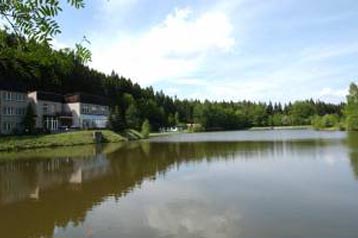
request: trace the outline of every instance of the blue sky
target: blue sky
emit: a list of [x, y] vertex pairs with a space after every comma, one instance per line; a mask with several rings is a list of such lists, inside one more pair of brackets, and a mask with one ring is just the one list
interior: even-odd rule
[[358, 51], [358, 2], [354, 0], [251, 0], [220, 1], [202, 0], [193, 1], [140, 0], [89, 0], [85, 9], [79, 11], [66, 7], [59, 18], [63, 32], [54, 42], [55, 47], [72, 46], [85, 35], [91, 42], [90, 48], [93, 54], [93, 59], [89, 66], [109, 74], [113, 70], [143, 86], [151, 85], [157, 90], [161, 90], [170, 95], [176, 95], [180, 98], [192, 98], [218, 100], [288, 101], [311, 98], [334, 102], [344, 101], [349, 82], [357, 81]]

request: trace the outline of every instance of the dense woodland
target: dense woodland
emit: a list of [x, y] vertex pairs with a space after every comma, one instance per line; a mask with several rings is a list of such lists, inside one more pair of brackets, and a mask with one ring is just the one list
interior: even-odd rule
[[[286, 104], [244, 101], [238, 102], [219, 102], [192, 100], [181, 100], [166, 95], [162, 92], [155, 92], [152, 87], [144, 88], [128, 79], [113, 72], [109, 75], [96, 71], [81, 63], [75, 53], [69, 49], [65, 49], [58, 51], [53, 50], [47, 43], [38, 43], [21, 39], [14, 35], [1, 31], [0, 36], [0, 81], [8, 81], [24, 84], [27, 90], [42, 90], [60, 93], [81, 92], [99, 95], [110, 99], [112, 112], [110, 119], [111, 127], [115, 130], [122, 130], [126, 128], [132, 128], [140, 130], [144, 121], [148, 120], [152, 129], [157, 132], [160, 128], [180, 125], [195, 124], [191, 129], [198, 130], [225, 130], [242, 129], [252, 127], [275, 126], [313, 125], [318, 128], [325, 127], [345, 127], [345, 122], [343, 121], [346, 104], [337, 105], [313, 100], [298, 101]], [[357, 111], [356, 105], [350, 110]]]

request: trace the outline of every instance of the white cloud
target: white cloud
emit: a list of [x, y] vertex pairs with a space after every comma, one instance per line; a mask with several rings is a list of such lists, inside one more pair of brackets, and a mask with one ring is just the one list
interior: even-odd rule
[[108, 73], [113, 69], [126, 76], [146, 85], [165, 80], [173, 80], [177, 78], [187, 78], [194, 73], [199, 70], [202, 63], [207, 55], [213, 52], [228, 52], [234, 46], [235, 41], [232, 35], [233, 28], [227, 16], [222, 12], [206, 12], [200, 15], [196, 16], [190, 8], [177, 9], [166, 17], [164, 21], [152, 27], [147, 31], [139, 35], [134, 35], [114, 37], [111, 44], [97, 44], [94, 41], [93, 57], [94, 61], [92, 66]]
[[74, 47], [69, 45], [69, 44], [62, 42], [55, 38], [55, 40], [54, 38], [51, 42], [52, 47], [57, 50], [68, 48], [72, 48]]
[[[110, 23], [111, 34], [97, 34], [92, 37], [93, 67], [109, 73], [112, 69], [144, 86], [150, 85], [171, 95], [176, 95], [180, 98], [187, 98], [221, 100], [232, 100], [279, 101], [284, 102], [309, 98], [338, 102], [344, 100], [344, 88], [355, 76], [355, 60], [346, 60], [358, 51], [358, 45], [351, 38], [341, 39], [337, 36], [317, 42], [313, 41], [309, 44], [301, 44], [312, 38], [311, 25], [306, 20], [304, 13], [299, 12], [283, 22], [280, 15], [296, 6], [294, 1], [286, 1], [278, 6], [276, 1], [236, 0], [238, 1], [221, 1], [191, 8], [179, 8], [162, 17], [157, 23], [146, 29], [126, 29], [122, 26], [114, 29], [114, 24]], [[127, 21], [140, 5], [138, 0], [126, 0], [107, 4], [101, 11], [106, 13], [105, 21]], [[287, 35], [285, 25], [296, 27], [302, 42], [296, 41], [297, 35], [290, 29], [294, 35]], [[323, 87], [340, 88], [330, 91]], [[156, 17], [147, 22], [142, 23], [143, 28]], [[320, 16], [316, 16], [315, 21], [321, 20], [325, 23]], [[124, 10], [125, 16], [117, 12]], [[318, 35], [322, 26], [319, 23]], [[240, 44], [235, 40], [239, 39]]]
[[218, 238], [231, 236], [235, 234], [237, 236], [242, 230], [235, 224], [240, 224], [241, 216], [235, 212], [230, 210], [225, 210], [215, 211], [210, 203], [200, 202], [196, 200], [182, 200], [181, 203], [174, 203], [155, 206], [149, 206], [145, 208], [146, 219], [150, 227], [158, 231], [161, 236], [169, 237], [176, 233], [180, 237], [199, 237]]
[[328, 87], [324, 88], [319, 92], [319, 96], [329, 96], [344, 97], [348, 92], [348, 88], [346, 89], [337, 89], [327, 88]]

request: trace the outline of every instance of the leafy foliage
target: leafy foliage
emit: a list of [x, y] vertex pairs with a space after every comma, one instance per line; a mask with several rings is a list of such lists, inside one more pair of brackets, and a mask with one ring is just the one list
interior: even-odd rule
[[349, 90], [349, 94], [347, 97], [347, 104], [344, 110], [345, 115], [346, 117], [347, 129], [350, 130], [358, 130], [358, 87], [355, 83], [351, 83]]
[[114, 131], [119, 132], [124, 131], [125, 127], [125, 125], [121, 111], [118, 106], [115, 106], [113, 111], [111, 113], [109, 118], [110, 128]]
[[144, 138], [148, 138], [151, 131], [151, 127], [148, 119], [145, 119], [142, 125], [141, 130], [141, 134], [142, 134]]
[[[23, 35], [29, 40], [48, 44], [57, 35], [61, 33], [61, 30], [56, 18], [62, 10], [61, 5], [59, 0], [0, 0], [0, 18], [6, 21], [16, 36], [15, 40], [18, 39], [23, 43]], [[91, 59], [91, 52], [84, 46], [83, 42], [76, 44], [76, 48], [75, 52], [77, 57], [82, 63], [88, 63]], [[86, 7], [84, 0], [67, 0], [68, 4], [78, 9]]]
[[[53, 37], [61, 32], [59, 24], [55, 20], [56, 16], [62, 11], [59, 0], [0, 0], [0, 16], [8, 22], [16, 34], [20, 35], [24, 35], [39, 42], [45, 42], [50, 41]], [[85, 5], [84, 0], [67, 0], [68, 4], [77, 8], [83, 8]]]

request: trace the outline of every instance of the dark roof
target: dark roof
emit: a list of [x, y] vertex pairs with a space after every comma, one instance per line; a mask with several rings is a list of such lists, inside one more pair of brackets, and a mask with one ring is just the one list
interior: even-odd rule
[[64, 96], [60, 94], [50, 92], [38, 91], [37, 92], [37, 100], [50, 101], [63, 103], [64, 101]]
[[76, 92], [78, 93], [66, 94], [64, 97], [65, 102], [70, 103], [74, 103], [78, 102], [85, 103], [101, 105], [109, 105], [109, 100], [106, 98], [100, 96], [84, 93]]
[[1, 80], [0, 83], [0, 90], [12, 91], [21, 92], [27, 92], [25, 84], [19, 82], [7, 80]]

